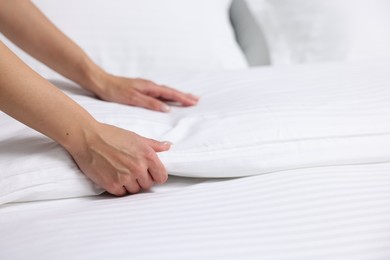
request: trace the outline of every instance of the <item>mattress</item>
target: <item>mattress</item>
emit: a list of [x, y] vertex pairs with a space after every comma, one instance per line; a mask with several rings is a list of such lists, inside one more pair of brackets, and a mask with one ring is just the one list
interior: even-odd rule
[[0, 259], [171, 259], [273, 259], [283, 260], [300, 259], [381, 260], [390, 259], [390, 163], [312, 168], [286, 171], [256, 176], [215, 181], [208, 181], [175, 177], [167, 185], [156, 187], [150, 192], [115, 199], [108, 195], [62, 200], [7, 204], [0, 207]]

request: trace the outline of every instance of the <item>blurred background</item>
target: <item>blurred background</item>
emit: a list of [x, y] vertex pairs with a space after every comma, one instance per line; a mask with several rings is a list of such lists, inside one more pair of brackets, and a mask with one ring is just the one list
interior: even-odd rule
[[[269, 54], [269, 63], [274, 64], [286, 64], [340, 60], [351, 61], [370, 59], [390, 59], [390, 1], [386, 0], [235, 0], [237, 6], [247, 4], [264, 36], [266, 46], [263, 46], [263, 51], [268, 50]], [[257, 63], [266, 63], [266, 59]]]
[[[87, 52], [94, 61], [104, 68], [114, 73], [123, 75], [148, 77], [151, 72], [157, 72], [227, 69], [242, 69], [255, 66], [284, 65], [336, 61], [354, 62], [367, 60], [390, 59], [390, 0], [196, 0], [82, 0], [32, 0], [56, 25]], [[0, 39], [4, 42], [29, 65], [46, 78], [58, 78], [58, 75], [24, 53], [0, 34]]]

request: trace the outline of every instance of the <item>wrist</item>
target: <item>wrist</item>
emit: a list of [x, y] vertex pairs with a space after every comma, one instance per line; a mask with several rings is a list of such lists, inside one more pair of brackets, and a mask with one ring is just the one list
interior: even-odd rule
[[79, 68], [80, 75], [76, 82], [77, 83], [82, 87], [87, 90], [92, 92], [98, 96], [100, 97], [101, 93], [103, 93], [106, 85], [105, 82], [108, 75], [104, 70], [97, 65], [87, 57], [85, 57], [85, 59], [80, 63]]
[[83, 154], [87, 151], [92, 139], [97, 136], [99, 125], [100, 123], [91, 117], [89, 118], [81, 118], [77, 119], [78, 123], [68, 128], [62, 133], [62, 138], [57, 139], [56, 141], [70, 153], [73, 157], [78, 156]]

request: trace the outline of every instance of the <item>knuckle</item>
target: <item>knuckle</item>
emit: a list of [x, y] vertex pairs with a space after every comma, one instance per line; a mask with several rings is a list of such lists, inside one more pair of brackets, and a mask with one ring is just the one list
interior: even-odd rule
[[162, 103], [158, 101], [153, 99], [153, 101], [152, 99], [149, 105], [150, 105], [150, 109], [151, 108], [154, 110], [162, 110], [160, 109], [164, 106], [163, 105]]
[[116, 184], [112, 184], [111, 186], [110, 184], [110, 189], [107, 189], [108, 192], [116, 196], [123, 196], [127, 193], [126, 192], [122, 185]]
[[132, 179], [130, 174], [122, 174], [120, 178], [120, 182], [124, 184], [129, 183], [131, 180]]
[[127, 96], [127, 101], [128, 99], [129, 104], [136, 104], [139, 99], [139, 94], [132, 91], [130, 91]]
[[138, 193], [141, 189], [141, 187], [137, 184], [135, 184], [131, 186], [128, 191], [133, 194]]
[[150, 189], [153, 185], [154, 182], [153, 181], [150, 175], [148, 174], [146, 174], [142, 179], [138, 179], [138, 182], [142, 188], [146, 190]]
[[154, 179], [157, 183], [162, 184], [166, 182], [168, 178], [168, 175], [164, 168], [163, 170], [162, 169], [159, 173], [154, 175]]
[[111, 183], [105, 183], [103, 186], [103, 188], [107, 191], [111, 193], [115, 190], [116, 187], [114, 183], [110, 182]]
[[142, 184], [142, 189], [146, 191], [150, 190], [153, 185], [151, 184], [144, 184], [143, 186]]
[[144, 157], [149, 161], [154, 161], [156, 157], [156, 153], [151, 149], [147, 149], [149, 150], [145, 151]]
[[143, 166], [139, 165], [135, 165], [132, 170], [133, 177], [134, 175], [137, 179], [138, 178], [141, 176], [145, 173], [145, 168]]
[[142, 188], [146, 190], [150, 189], [153, 185], [153, 182], [151, 181], [149, 181], [145, 183], [142, 187]]

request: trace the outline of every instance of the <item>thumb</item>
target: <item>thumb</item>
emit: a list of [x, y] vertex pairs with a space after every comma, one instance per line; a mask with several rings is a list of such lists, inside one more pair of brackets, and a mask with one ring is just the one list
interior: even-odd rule
[[151, 147], [156, 152], [160, 152], [169, 150], [172, 144], [171, 142], [165, 141], [161, 142], [156, 140], [147, 138], [143, 138], [145, 143]]

